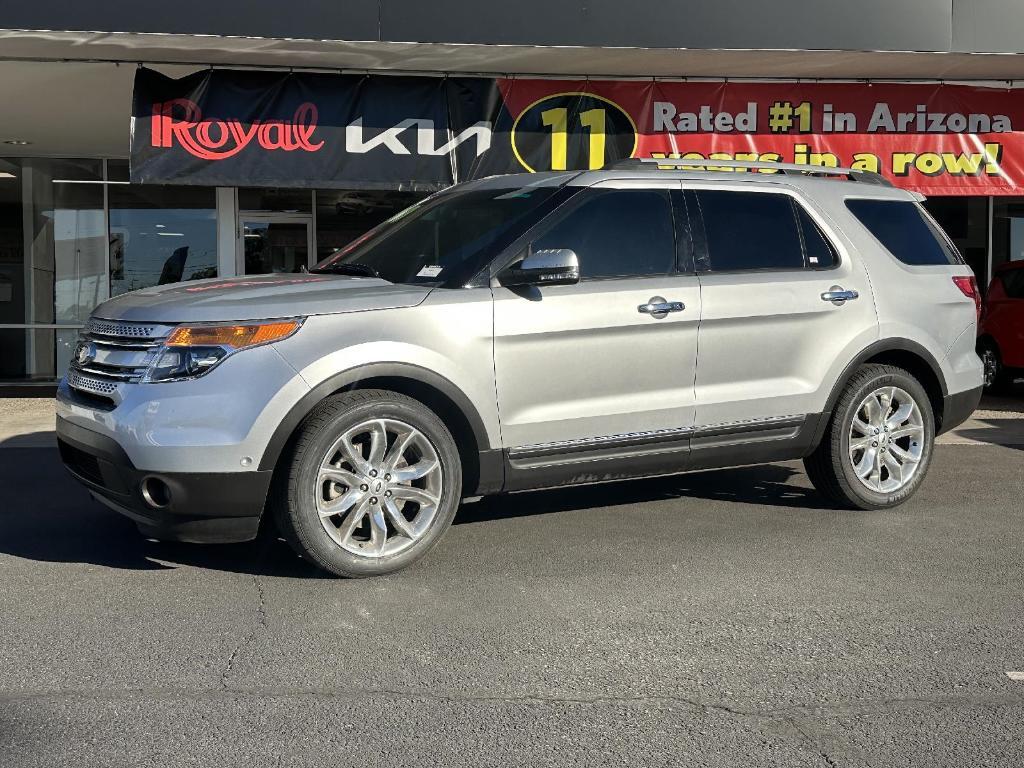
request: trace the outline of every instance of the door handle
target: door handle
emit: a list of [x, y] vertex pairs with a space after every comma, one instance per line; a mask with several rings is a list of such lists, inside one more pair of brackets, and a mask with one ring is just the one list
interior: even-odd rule
[[671, 312], [677, 312], [682, 311], [686, 308], [683, 302], [675, 301], [668, 301], [659, 296], [651, 298], [646, 304], [642, 304], [637, 307], [637, 311], [641, 313], [653, 315], [664, 315]]
[[859, 293], [855, 290], [848, 290], [844, 289], [839, 286], [833, 286], [831, 289], [821, 294], [821, 300], [831, 302], [837, 305], [841, 305], [849, 300], [858, 299]]

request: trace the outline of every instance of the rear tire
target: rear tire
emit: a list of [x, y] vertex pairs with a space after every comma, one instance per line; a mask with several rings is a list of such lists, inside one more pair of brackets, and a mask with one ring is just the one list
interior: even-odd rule
[[436, 544], [453, 520], [462, 494], [462, 468], [456, 443], [442, 421], [418, 401], [397, 393], [380, 390], [358, 390], [332, 396], [321, 403], [305, 420], [275, 487], [272, 503], [278, 530], [300, 556], [341, 577], [364, 577], [399, 571], [420, 559]]
[[918, 489], [926, 474], [932, 457], [935, 433], [935, 419], [928, 396], [921, 384], [905, 370], [889, 365], [870, 364], [859, 368], [844, 388], [831, 414], [820, 444], [803, 462], [813, 486], [824, 496], [841, 507], [867, 510], [892, 508], [907, 500]]

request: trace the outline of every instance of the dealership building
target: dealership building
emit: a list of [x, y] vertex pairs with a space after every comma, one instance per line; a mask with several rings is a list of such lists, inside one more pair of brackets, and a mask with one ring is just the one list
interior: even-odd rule
[[927, 204], [985, 285], [1002, 262], [1024, 258], [1024, 28], [1024, 4], [1013, 0], [864, 0], [844, 3], [807, 0], [664, 0], [477, 3], [466, 0], [356, 0], [352, 2], [242, 0], [78, 3], [37, 0], [4, 7], [0, 20], [0, 268], [0, 387], [16, 391], [52, 386], [66, 368], [78, 330], [98, 303], [127, 291], [179, 280], [293, 271], [312, 265], [404, 207], [451, 183], [494, 173], [601, 167], [628, 157], [769, 159], [808, 164], [856, 165], [928, 196]]

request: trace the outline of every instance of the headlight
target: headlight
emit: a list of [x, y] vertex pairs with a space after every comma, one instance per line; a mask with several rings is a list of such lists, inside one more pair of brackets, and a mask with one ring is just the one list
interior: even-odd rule
[[210, 371], [225, 358], [244, 349], [281, 340], [290, 336], [303, 324], [301, 319], [231, 325], [179, 325], [168, 337], [144, 378], [146, 382], [158, 382], [196, 378]]

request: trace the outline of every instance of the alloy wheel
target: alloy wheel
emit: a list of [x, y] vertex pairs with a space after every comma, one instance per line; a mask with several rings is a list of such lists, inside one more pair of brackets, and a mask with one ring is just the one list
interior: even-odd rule
[[860, 482], [872, 491], [889, 494], [899, 491], [911, 482], [921, 462], [924, 451], [925, 433], [923, 417], [918, 403], [904, 390], [898, 387], [886, 386], [875, 390], [862, 400], [853, 417], [849, 432], [849, 459]]
[[411, 546], [426, 533], [437, 513], [442, 496], [443, 474], [437, 451], [428, 438], [416, 427], [395, 419], [370, 419], [347, 430], [335, 442], [320, 462], [315, 485], [316, 505], [321, 523], [328, 534], [339, 546], [350, 553], [369, 558], [381, 558], [397, 554]]

